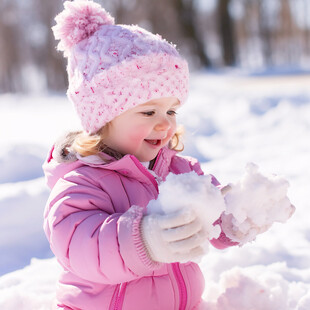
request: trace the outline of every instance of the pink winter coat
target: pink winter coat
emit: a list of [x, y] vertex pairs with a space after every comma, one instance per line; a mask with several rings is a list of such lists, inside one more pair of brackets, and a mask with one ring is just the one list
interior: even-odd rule
[[[140, 222], [150, 201], [158, 197], [158, 182], [165, 179], [169, 172], [178, 174], [195, 171], [199, 174], [203, 173], [198, 162], [194, 159], [182, 157], [167, 148], [163, 148], [158, 156], [152, 173], [147, 169], [132, 155], [127, 155], [117, 161], [106, 155], [110, 162], [106, 163], [96, 159], [92, 156], [69, 162], [57, 163], [52, 150], [44, 166], [48, 185], [52, 190], [45, 211], [44, 228], [52, 250], [63, 268], [57, 291], [58, 306], [66, 309], [101, 310], [174, 310], [197, 309], [204, 287], [204, 278], [197, 263], [182, 263], [165, 264], [153, 262], [148, 256], [140, 234]], [[213, 240], [214, 245], [220, 249], [233, 244], [222, 234], [218, 240]]]

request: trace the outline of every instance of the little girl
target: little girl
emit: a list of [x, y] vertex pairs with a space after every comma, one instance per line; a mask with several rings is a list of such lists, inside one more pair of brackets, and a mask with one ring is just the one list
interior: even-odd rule
[[[188, 67], [186, 62], [178, 53], [175, 47], [160, 37], [137, 26], [115, 25], [113, 19], [100, 5], [88, 0], [65, 2], [65, 10], [56, 17], [57, 24], [53, 29], [56, 39], [60, 40], [58, 47], [68, 59], [69, 88], [67, 94], [73, 104], [82, 123], [83, 131], [68, 134], [54, 145], [44, 165], [48, 186], [52, 189], [45, 211], [44, 229], [53, 251], [63, 269], [57, 290], [57, 309], [110, 310], [173, 310], [198, 309], [204, 287], [204, 280], [198, 265], [192, 261], [204, 254], [203, 244], [209, 234], [200, 221], [200, 215], [191, 209], [165, 214], [153, 214], [148, 211], [148, 204], [160, 197], [159, 187], [169, 174], [182, 174], [194, 171], [199, 175], [204, 174], [195, 159], [178, 156], [182, 148], [176, 122], [177, 109], [185, 102], [188, 91]], [[218, 238], [209, 241], [220, 249], [239, 244], [222, 231]], [[212, 177], [212, 183], [218, 187], [216, 179]], [[222, 219], [218, 218], [217, 224], [221, 224]]]

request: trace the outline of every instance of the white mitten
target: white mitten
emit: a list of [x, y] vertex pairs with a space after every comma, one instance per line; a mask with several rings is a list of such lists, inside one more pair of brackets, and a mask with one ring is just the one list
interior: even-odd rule
[[143, 239], [149, 255], [153, 261], [165, 263], [180, 262], [188, 262], [204, 254], [203, 244], [206, 239], [206, 233], [202, 228], [202, 223], [193, 211], [189, 210], [184, 210], [164, 215], [156, 214], [147, 215], [142, 219], [141, 230]]
[[258, 172], [258, 167], [253, 164], [248, 164], [246, 168], [246, 173], [240, 181], [234, 184], [231, 184], [225, 194], [226, 211], [221, 215], [222, 224], [222, 228], [224, 232], [231, 240], [239, 242], [241, 245], [247, 242], [254, 240], [257, 235], [264, 232], [269, 229], [274, 222], [281, 222], [283, 223], [291, 217], [295, 210], [295, 208], [290, 202], [287, 196], [287, 192], [289, 184], [286, 180], [278, 176], [265, 176]]
[[270, 228], [272, 224], [268, 224], [261, 226], [256, 225], [251, 218], [247, 218], [242, 222], [238, 223], [232, 214], [227, 214], [223, 213], [221, 217], [221, 226], [224, 233], [228, 237], [233, 241], [237, 242], [241, 245], [254, 240], [258, 234], [260, 234], [266, 231]]
[[219, 188], [212, 184], [212, 179], [211, 175], [198, 175], [193, 171], [193, 172], [176, 175], [170, 172], [165, 181], [160, 184], [159, 189], [159, 195], [157, 200], [152, 200], [147, 207], [148, 214], [168, 214], [173, 213], [179, 210], [191, 210], [197, 214], [202, 223], [203, 229], [207, 234], [207, 239], [218, 238], [221, 232], [221, 229], [219, 225], [214, 225], [214, 222], [218, 220], [225, 209], [225, 202], [222, 194]]

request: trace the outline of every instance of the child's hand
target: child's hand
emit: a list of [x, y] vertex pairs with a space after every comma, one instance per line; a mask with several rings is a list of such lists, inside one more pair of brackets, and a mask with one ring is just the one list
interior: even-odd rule
[[279, 222], [283, 223], [291, 217], [295, 210], [295, 208], [291, 203], [287, 196], [287, 192], [289, 184], [285, 179], [277, 176], [264, 176], [258, 172], [258, 167], [253, 164], [248, 164], [246, 173], [241, 181], [234, 184], [230, 184], [226, 190], [221, 192], [225, 195], [226, 211], [221, 215], [222, 224], [222, 228], [227, 237], [242, 244], [254, 240], [256, 235], [264, 232], [269, 229], [274, 222]]
[[156, 214], [146, 215], [142, 220], [142, 227], [141, 225], [142, 236], [150, 258], [154, 261], [165, 263], [180, 262], [185, 262], [190, 261], [204, 254], [203, 243], [206, 243], [206, 232], [203, 230], [201, 222], [194, 212], [190, 210], [184, 210], [164, 215]]
[[176, 175], [171, 173], [167, 176], [166, 181], [160, 184], [159, 189], [159, 195], [157, 200], [151, 200], [147, 207], [148, 214], [170, 214], [182, 210], [191, 210], [198, 215], [204, 229], [207, 233], [207, 239], [218, 238], [221, 232], [220, 225], [214, 225], [214, 222], [218, 220], [225, 209], [225, 202], [222, 194], [219, 188], [212, 184], [212, 179], [211, 175], [204, 175], [200, 176], [193, 172]]
[[227, 214], [223, 213], [221, 217], [222, 224], [221, 225], [222, 229], [227, 237], [228, 237], [233, 241], [239, 242], [240, 246], [250, 241], [253, 241], [257, 235], [263, 233], [268, 230], [271, 226], [271, 224], [267, 224], [265, 225], [259, 226], [252, 221], [251, 218], [247, 218], [241, 223], [243, 224], [235, 225], [236, 221], [232, 214]]

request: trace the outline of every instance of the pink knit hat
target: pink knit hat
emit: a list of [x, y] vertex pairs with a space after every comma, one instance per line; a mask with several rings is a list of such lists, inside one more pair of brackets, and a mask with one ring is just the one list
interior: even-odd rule
[[163, 97], [177, 97], [182, 105], [186, 99], [188, 91], [188, 66], [186, 61], [181, 58], [174, 45], [169, 43], [158, 35], [153, 34], [135, 25], [115, 25], [112, 17], [98, 4], [88, 0], [77, 0], [73, 2], [67, 1], [63, 4], [65, 8], [55, 19], [57, 23], [53, 28], [55, 38], [60, 40], [58, 47], [68, 59], [68, 67], [69, 87], [67, 93], [68, 97], [72, 101], [81, 120], [83, 128], [90, 133], [94, 133], [107, 123], [123, 112], [152, 99]]

